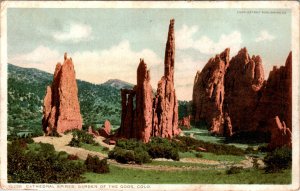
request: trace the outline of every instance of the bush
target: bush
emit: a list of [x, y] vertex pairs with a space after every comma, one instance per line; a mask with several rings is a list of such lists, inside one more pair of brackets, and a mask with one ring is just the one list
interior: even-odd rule
[[8, 144], [8, 178], [10, 182], [29, 183], [76, 183], [84, 181], [82, 175], [86, 170], [84, 165], [78, 161], [72, 161], [68, 160], [65, 153], [61, 152], [59, 153], [55, 152], [53, 145], [41, 143], [35, 145], [34, 150], [30, 150], [28, 146], [24, 147], [21, 146], [19, 141], [14, 141], [10, 144]]
[[106, 158], [101, 160], [97, 157], [99, 156], [94, 156], [88, 155], [85, 161], [85, 163], [87, 170], [95, 173], [108, 173], [109, 171], [109, 166], [107, 162], [107, 160]]
[[73, 137], [69, 143], [68, 145], [72, 147], [80, 147], [80, 141], [77, 139]]
[[292, 151], [290, 148], [286, 147], [280, 147], [282, 148], [278, 148], [273, 151], [268, 153], [266, 157], [265, 155], [263, 162], [264, 160], [265, 166], [266, 164], [265, 171], [268, 172], [272, 173], [275, 172], [279, 172], [283, 169], [291, 168], [292, 160]]
[[126, 150], [118, 147], [115, 147], [114, 150], [113, 150], [108, 153], [108, 157], [111, 159], [115, 159], [117, 162], [125, 164], [126, 163], [133, 163], [135, 160], [134, 151], [130, 150]]
[[73, 130], [72, 133], [73, 137], [68, 145], [71, 146], [76, 147], [80, 147], [80, 143], [84, 143], [89, 144], [95, 145], [97, 145], [95, 146], [100, 145], [94, 141], [93, 136], [84, 131], [80, 130]]
[[231, 168], [230, 166], [230, 168], [226, 170], [226, 174], [229, 174], [227, 175], [231, 174], [235, 174], [240, 173], [243, 169], [243, 167], [232, 166]]
[[179, 155], [177, 145], [166, 139], [161, 138], [157, 137], [154, 137], [147, 145], [149, 155], [153, 158], [161, 158], [172, 159], [178, 161], [179, 159]]

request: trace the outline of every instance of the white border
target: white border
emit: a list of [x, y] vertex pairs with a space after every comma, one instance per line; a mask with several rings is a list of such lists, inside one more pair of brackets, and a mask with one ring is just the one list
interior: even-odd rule
[[[195, 184], [190, 185], [184, 184], [147, 184], [152, 188], [148, 189], [146, 188], [142, 190], [173, 190], [171, 191], [180, 190], [238, 190], [300, 190], [299, 183], [300, 179], [299, 172], [299, 108], [300, 101], [299, 92], [299, 78], [300, 80], [299, 69], [299, 3], [296, 1], [285, 1], [281, 2], [275, 1], [236, 2], [231, 1], [227, 2], [196, 2], [192, 1], [184, 2], [167, 2], [163, 1], [157, 2], [152, 1], [142, 2], [98, 2], [94, 1], [90, 2], [82, 1], [53, 1], [49, 2], [35, 1], [8, 1], [1, 2], [1, 63], [0, 70], [1, 82], [0, 86], [1, 96], [1, 110], [0, 117], [1, 129], [0, 127], [1, 137], [0, 141], [1, 145], [1, 189], [37, 189], [37, 187], [26, 187], [34, 184], [8, 184], [7, 181], [7, 166], [6, 168], [7, 160], [6, 158], [7, 154], [7, 139], [7, 80], [7, 8], [138, 8], [197, 8], [201, 9], [212, 8], [255, 8], [253, 9], [262, 8], [291, 9], [292, 13], [292, 42], [293, 60], [292, 77], [293, 81], [292, 88], [293, 95], [292, 99], [293, 105], [292, 104], [293, 148], [293, 155], [292, 184], [288, 185], [236, 185], [228, 184], [224, 185], [220, 184], [213, 185]], [[43, 188], [52, 185], [50, 184], [35, 184], [44, 190], [59, 190], [62, 188]], [[118, 185], [118, 189], [112, 188], [104, 189], [107, 190], [141, 190], [136, 188], [132, 189], [124, 189], [120, 188], [120, 184], [106, 184], [106, 188], [110, 185]], [[73, 190], [82, 190], [79, 186], [84, 184], [77, 184]], [[98, 185], [97, 190], [101, 189], [100, 184], [88, 184], [91, 185]], [[12, 188], [11, 185], [17, 186]], [[71, 184], [63, 184], [67, 185]]]

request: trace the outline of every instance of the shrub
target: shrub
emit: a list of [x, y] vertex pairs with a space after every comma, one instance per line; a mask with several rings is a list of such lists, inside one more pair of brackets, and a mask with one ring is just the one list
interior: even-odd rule
[[108, 153], [108, 157], [111, 159], [115, 159], [117, 162], [122, 163], [130, 163], [134, 162], [135, 157], [134, 156], [134, 151], [130, 150], [126, 150], [118, 147], [115, 147], [114, 150], [113, 150]]
[[173, 143], [166, 139], [155, 137], [148, 143], [147, 144], [148, 151], [149, 155], [153, 158], [163, 158], [177, 160], [178, 162], [179, 158], [179, 155], [178, 150], [176, 144]]
[[235, 174], [240, 173], [243, 169], [243, 167], [232, 166], [231, 168], [230, 166], [230, 168], [226, 170], [226, 174], [229, 174], [227, 175], [231, 174]]
[[135, 163], [140, 164], [144, 163], [148, 163], [151, 162], [150, 156], [149, 156], [148, 152], [144, 150], [140, 147], [139, 147], [135, 149], [134, 152], [134, 159]]
[[69, 143], [68, 145], [72, 147], [80, 147], [80, 141], [77, 139], [73, 137]]
[[77, 161], [71, 161], [67, 159], [65, 153], [61, 152], [59, 153], [55, 152], [53, 145], [41, 143], [37, 144], [34, 150], [30, 150], [29, 147], [24, 148], [20, 146], [20, 142], [14, 141], [10, 144], [8, 144], [8, 178], [10, 182], [29, 183], [75, 183], [82, 182], [84, 177], [80, 176], [85, 172], [85, 166], [81, 163]]
[[85, 143], [87, 144], [100, 145], [94, 141], [93, 136], [84, 131], [80, 130], [73, 130], [72, 133], [73, 137], [68, 145], [75, 147], [80, 147], [80, 143]]
[[264, 160], [263, 160], [266, 166], [265, 169], [266, 172], [270, 172], [270, 173], [274, 172], [278, 172], [282, 170], [283, 169], [291, 168], [292, 158], [292, 151], [290, 148], [286, 147], [280, 147], [282, 148], [278, 148], [273, 151], [268, 153], [267, 156], [264, 157]]
[[109, 171], [109, 166], [107, 162], [107, 160], [106, 158], [101, 160], [97, 157], [99, 156], [94, 156], [88, 155], [85, 161], [85, 163], [87, 170], [92, 172], [99, 173], [108, 173]]
[[103, 147], [102, 151], [106, 151], [105, 152], [109, 151], [109, 148], [107, 147]]

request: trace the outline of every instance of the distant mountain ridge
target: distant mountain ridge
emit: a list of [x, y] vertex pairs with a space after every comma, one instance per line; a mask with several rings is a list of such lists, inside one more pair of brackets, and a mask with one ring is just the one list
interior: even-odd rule
[[107, 81], [102, 84], [103, 85], [105, 85], [113, 87], [119, 89], [121, 89], [126, 88], [124, 89], [132, 88], [134, 85], [130, 83], [117, 79], [111, 79]]
[[[33, 129], [36, 131], [41, 131], [42, 109], [43, 100], [46, 92], [46, 87], [52, 83], [53, 75], [49, 73], [33, 68], [23, 68], [12, 64], [8, 64], [8, 126], [18, 130]], [[130, 83], [129, 83], [114, 79], [115, 80], [110, 80], [106, 83], [102, 84], [93, 84], [85, 81], [77, 80], [78, 91], [79, 93], [80, 108], [84, 123], [86, 125], [102, 123], [104, 120], [109, 119], [114, 126], [120, 124], [121, 102], [120, 92], [119, 88], [130, 86]]]
[[[26, 130], [29, 129], [41, 133], [42, 129], [41, 123], [43, 107], [43, 101], [46, 91], [46, 87], [52, 83], [53, 75], [49, 73], [33, 68], [23, 68], [12, 64], [8, 64], [8, 110], [8, 125], [9, 129], [15, 129], [15, 131]], [[121, 101], [120, 88], [131, 88], [135, 85], [118, 79], [112, 79], [100, 84], [94, 84], [81, 80], [77, 80], [78, 91], [79, 95], [80, 109], [83, 119], [84, 126], [95, 124], [103, 123], [106, 119], [110, 120], [113, 126], [118, 127], [121, 119]], [[179, 119], [186, 115], [187, 107], [187, 102], [178, 101], [179, 105]]]

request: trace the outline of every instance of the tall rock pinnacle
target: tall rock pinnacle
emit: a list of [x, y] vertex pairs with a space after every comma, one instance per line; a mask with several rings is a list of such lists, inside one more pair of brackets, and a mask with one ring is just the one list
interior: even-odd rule
[[75, 74], [74, 66], [71, 57], [69, 60], [65, 52], [64, 58], [64, 62], [62, 66], [59, 62], [56, 66], [53, 79], [52, 85], [47, 87], [46, 95], [45, 95], [43, 107], [43, 118], [42, 123], [44, 132], [48, 135], [55, 133], [62, 133], [68, 130], [75, 129], [82, 129], [82, 118], [80, 112], [80, 107], [78, 97], [78, 92]]
[[169, 26], [168, 39], [166, 44], [164, 68], [165, 68], [164, 75], [158, 83], [157, 93], [154, 99], [154, 108], [153, 123], [152, 136], [160, 136], [164, 138], [170, 138], [180, 133], [180, 129], [178, 127], [178, 104], [175, 91], [174, 84], [174, 70], [175, 62], [174, 64], [175, 52], [175, 48], [174, 25], [174, 19], [172, 19]]
[[175, 49], [174, 26], [174, 19], [172, 19], [169, 26], [168, 39], [166, 44], [164, 68], [164, 75], [158, 83], [157, 93], [154, 99], [152, 97], [152, 89], [150, 83], [150, 73], [147, 69], [146, 63], [141, 58], [137, 71], [137, 85], [132, 90], [124, 89], [121, 90], [122, 102], [122, 115], [120, 128], [116, 136], [118, 137], [131, 138], [135, 138], [144, 142], [148, 142], [151, 136], [157, 136], [165, 138], [171, 138], [176, 135], [178, 135], [181, 131], [178, 127], [178, 105], [174, 85], [174, 67]]
[[174, 28], [174, 24], [175, 20], [171, 18], [170, 22], [168, 34], [168, 38], [166, 44], [165, 55], [165, 59], [164, 63], [165, 63], [164, 71], [164, 75], [166, 79], [173, 82], [174, 80], [174, 68], [175, 50], [175, 41]]

